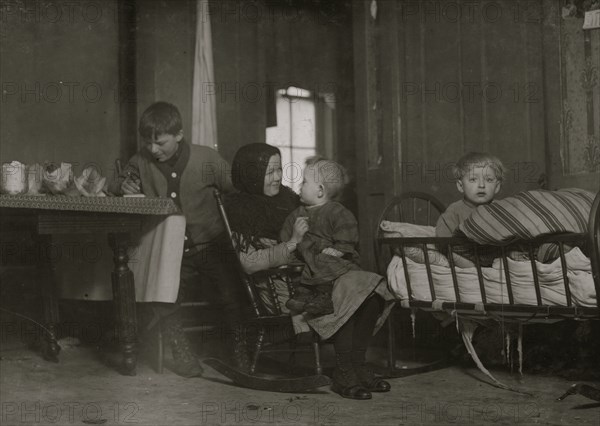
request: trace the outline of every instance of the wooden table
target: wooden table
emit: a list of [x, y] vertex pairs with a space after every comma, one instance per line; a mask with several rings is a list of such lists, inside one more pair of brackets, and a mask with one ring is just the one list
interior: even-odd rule
[[[54, 234], [106, 233], [114, 255], [114, 270], [112, 274], [112, 286], [119, 343], [122, 356], [118, 369], [123, 375], [136, 375], [137, 326], [134, 282], [133, 275], [129, 268], [127, 251], [130, 232], [140, 229], [143, 219], [151, 215], [169, 215], [179, 212], [171, 199], [155, 198], [89, 197], [8, 195], [2, 194], [0, 198], [0, 221], [2, 227], [19, 228], [33, 230], [38, 243], [49, 248]], [[44, 357], [57, 363], [60, 347], [57, 342], [56, 333], [59, 318], [52, 261], [47, 257], [42, 257], [39, 267], [43, 272], [42, 276], [45, 326], [47, 328], [44, 351]]]

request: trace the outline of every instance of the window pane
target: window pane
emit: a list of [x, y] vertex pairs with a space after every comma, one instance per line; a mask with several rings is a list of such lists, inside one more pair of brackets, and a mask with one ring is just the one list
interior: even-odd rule
[[291, 111], [292, 117], [292, 143], [294, 147], [299, 147], [314, 148], [316, 135], [315, 126], [315, 107], [312, 99], [290, 98]]
[[277, 121], [277, 127], [270, 127], [266, 129], [266, 142], [271, 145], [280, 147], [282, 146], [290, 146], [290, 106], [288, 101], [280, 95], [277, 95], [276, 107]]

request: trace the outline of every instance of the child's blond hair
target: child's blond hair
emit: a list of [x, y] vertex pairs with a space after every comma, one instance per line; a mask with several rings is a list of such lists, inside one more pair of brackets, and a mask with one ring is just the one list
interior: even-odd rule
[[327, 197], [331, 200], [338, 200], [341, 198], [343, 191], [349, 180], [348, 174], [346, 170], [343, 166], [336, 162], [320, 156], [314, 156], [306, 159], [305, 166], [313, 168], [317, 173], [315, 176], [315, 182], [323, 185]]
[[496, 177], [499, 181], [503, 181], [505, 168], [500, 159], [492, 154], [476, 152], [469, 152], [459, 159], [453, 168], [454, 177], [458, 180], [462, 179], [466, 175], [475, 167], [488, 167], [495, 172]]

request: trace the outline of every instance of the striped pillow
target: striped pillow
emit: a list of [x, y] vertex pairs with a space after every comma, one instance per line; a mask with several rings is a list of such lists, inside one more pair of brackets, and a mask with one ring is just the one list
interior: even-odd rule
[[[490, 204], [477, 207], [469, 219], [460, 224], [459, 229], [466, 237], [480, 244], [495, 245], [510, 243], [519, 240], [525, 240], [546, 234], [570, 232], [579, 233], [586, 233], [588, 220], [594, 197], [593, 193], [580, 189], [564, 189], [556, 191], [535, 190], [523, 192], [516, 195]], [[539, 257], [547, 260], [550, 253], [543, 254], [539, 252]]]

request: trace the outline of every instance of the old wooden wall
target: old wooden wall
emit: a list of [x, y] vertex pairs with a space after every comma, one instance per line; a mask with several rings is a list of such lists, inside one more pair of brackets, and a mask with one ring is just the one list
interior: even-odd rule
[[[425, 1], [387, 1], [357, 2], [354, 6], [355, 77], [357, 114], [357, 139], [365, 142], [357, 145], [357, 159], [364, 159], [358, 166], [360, 207], [361, 240], [368, 264], [372, 264], [371, 242], [377, 215], [391, 196], [408, 190], [429, 192], [447, 203], [459, 198], [452, 175], [452, 165], [467, 151], [483, 151], [497, 154], [505, 164], [507, 172], [500, 197], [520, 191], [544, 186], [552, 188], [564, 183], [598, 190], [598, 174], [587, 177], [580, 174], [569, 179], [558, 179], [565, 171], [559, 167], [561, 152], [561, 92], [556, 90], [566, 78], [560, 67], [560, 9], [555, 1], [536, 0], [468, 1], [447, 2]], [[576, 86], [580, 77], [574, 74], [569, 81]]]
[[582, 30], [584, 9], [571, 8], [563, 11], [555, 1], [544, 0], [544, 68], [545, 78], [546, 112], [549, 182], [551, 188], [575, 186], [597, 191], [600, 185], [600, 106], [600, 30]]
[[114, 160], [119, 156], [120, 144], [119, 17], [119, 9], [116, 1], [109, 0], [95, 3], [65, 2], [51, 0], [46, 2], [2, 2], [0, 42], [0, 71], [2, 87], [0, 110], [0, 162], [17, 160], [28, 164], [38, 162], [71, 162], [76, 173], [80, 173], [85, 165], [95, 165], [106, 175], [111, 173]]

